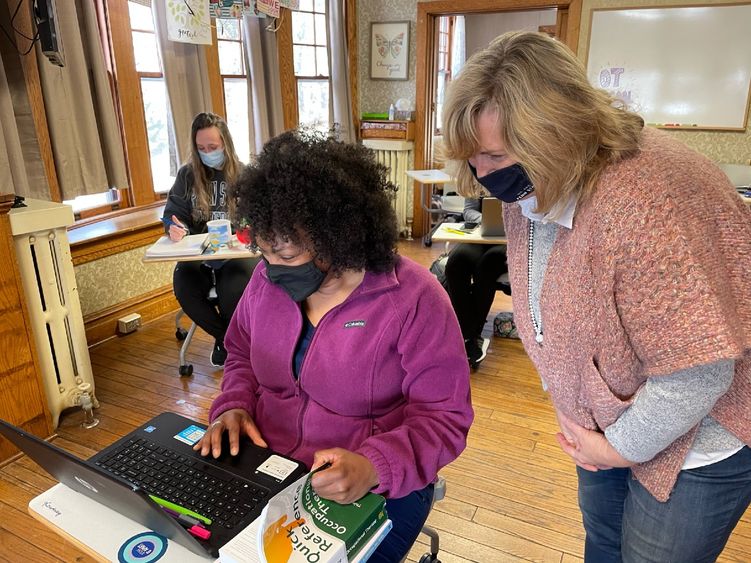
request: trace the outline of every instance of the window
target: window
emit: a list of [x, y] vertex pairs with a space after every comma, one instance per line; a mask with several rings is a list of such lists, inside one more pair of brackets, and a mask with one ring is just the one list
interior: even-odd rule
[[292, 36], [294, 72], [296, 84], [298, 123], [302, 125], [308, 125], [325, 131], [329, 129], [332, 120], [330, 113], [330, 87], [328, 57], [328, 41], [326, 17], [326, 0], [299, 0], [299, 11], [292, 11]]
[[250, 159], [250, 133], [249, 122], [250, 118], [247, 73], [242, 36], [242, 19], [216, 19], [219, 64], [224, 96], [226, 119], [239, 159], [247, 163]]
[[136, 70], [139, 78], [142, 97], [144, 114], [148, 136], [148, 143], [154, 191], [159, 194], [167, 192], [173, 184], [178, 167], [174, 138], [171, 122], [169, 104], [158, 53], [157, 40], [154, 29], [151, 7], [129, 0], [128, 5], [130, 20], [132, 41]]
[[454, 20], [454, 16], [443, 16], [438, 19], [437, 52], [436, 57], [437, 69], [436, 92], [435, 98], [436, 102], [435, 117], [435, 135], [441, 135], [443, 106], [446, 88], [451, 78], [451, 61], [452, 35]]

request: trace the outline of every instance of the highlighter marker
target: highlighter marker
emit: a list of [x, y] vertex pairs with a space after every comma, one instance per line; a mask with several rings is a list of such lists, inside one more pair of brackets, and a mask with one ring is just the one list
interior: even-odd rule
[[148, 495], [155, 503], [176, 513], [186, 515], [195, 518], [208, 525], [211, 525], [212, 520], [195, 512], [153, 495]]

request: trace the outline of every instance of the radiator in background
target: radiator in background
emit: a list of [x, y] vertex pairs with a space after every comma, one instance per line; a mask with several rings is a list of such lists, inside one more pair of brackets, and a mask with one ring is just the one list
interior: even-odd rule
[[54, 428], [58, 427], [59, 417], [64, 409], [78, 405], [79, 392], [78, 385], [90, 382], [95, 407], [99, 406], [93, 391], [94, 383], [66, 228], [75, 221], [70, 206], [38, 200], [25, 199], [26, 206], [13, 209], [9, 213], [12, 233], [37, 354], [41, 371], [40, 377], [44, 388]]
[[377, 161], [389, 169], [389, 180], [399, 188], [394, 199], [393, 203], [396, 214], [398, 231], [401, 236], [410, 237], [413, 214], [413, 182], [407, 177], [406, 172], [413, 166], [414, 143], [409, 141], [377, 139], [363, 139], [363, 145], [375, 151]]

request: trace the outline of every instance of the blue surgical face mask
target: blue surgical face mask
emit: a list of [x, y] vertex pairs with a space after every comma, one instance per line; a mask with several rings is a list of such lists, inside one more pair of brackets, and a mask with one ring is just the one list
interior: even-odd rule
[[479, 183], [489, 191], [492, 196], [507, 203], [513, 203], [521, 199], [534, 191], [534, 187], [525, 170], [520, 164], [516, 163], [510, 166], [496, 170], [480, 178], [477, 176], [477, 172], [475, 167], [468, 163], [470, 169]]
[[217, 169], [221, 168], [224, 162], [225, 158], [225, 153], [224, 149], [216, 149], [216, 150], [206, 153], [199, 151], [200, 158], [204, 165], [212, 168]]
[[266, 268], [268, 277], [271, 282], [282, 287], [295, 302], [301, 302], [318, 290], [326, 276], [325, 272], [321, 271], [312, 260], [303, 264], [294, 266], [271, 264], [266, 259]]

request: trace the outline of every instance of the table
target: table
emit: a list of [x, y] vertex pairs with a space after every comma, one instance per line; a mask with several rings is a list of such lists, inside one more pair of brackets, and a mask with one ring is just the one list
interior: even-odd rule
[[141, 259], [143, 263], [172, 262], [193, 261], [223, 260], [230, 259], [251, 258], [259, 256], [259, 253], [251, 251], [238, 241], [234, 234], [229, 247], [221, 248], [217, 252], [212, 252], [207, 248], [202, 254], [185, 256], [164, 255], [156, 256], [145, 256]]
[[441, 169], [431, 169], [427, 170], [407, 170], [406, 175], [419, 183], [420, 199], [422, 209], [428, 214], [430, 226], [429, 232], [423, 237], [423, 244], [426, 246], [431, 246], [434, 233], [439, 225], [441, 220], [445, 218], [448, 213], [462, 213], [464, 209], [454, 209], [436, 208], [430, 207], [425, 198], [424, 191], [425, 185], [444, 185], [449, 183], [453, 183], [455, 179]]
[[[120, 514], [116, 511], [62, 484], [57, 484], [31, 500], [28, 506], [30, 515], [66, 539], [98, 561], [106, 562], [118, 561], [118, 551], [136, 535], [149, 532], [146, 527]], [[209, 561], [220, 561], [209, 556], [201, 557], [176, 542], [169, 541], [163, 556], [159, 559], [160, 563], [205, 563]]]
[[486, 237], [481, 235], [479, 226], [472, 231], [467, 233], [459, 230], [463, 223], [457, 223], [445, 222], [438, 225], [432, 237], [434, 241], [445, 242], [452, 242], [469, 243], [494, 245], [503, 244], [507, 244], [507, 238], [504, 236], [498, 236]]

